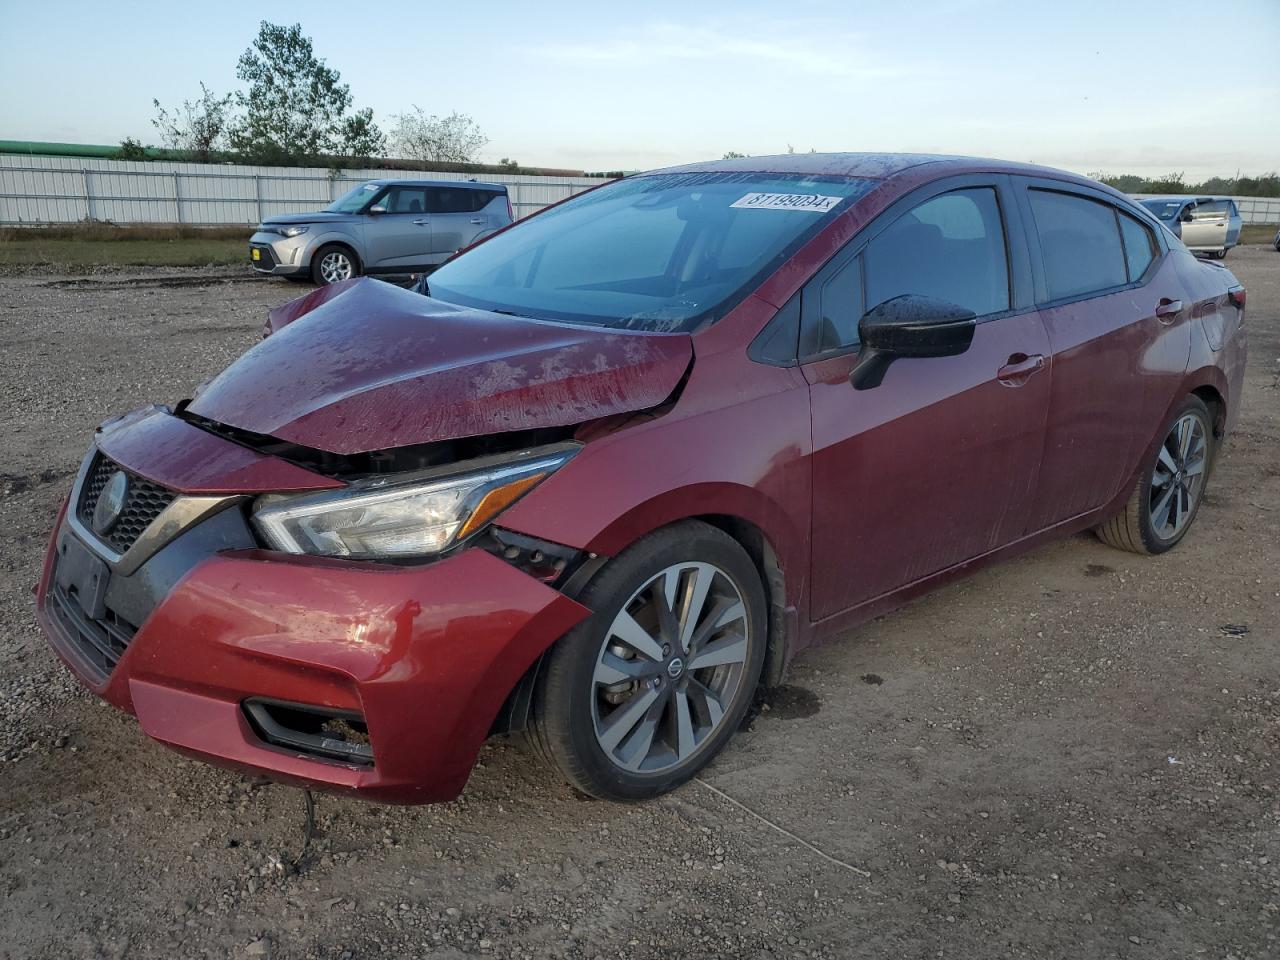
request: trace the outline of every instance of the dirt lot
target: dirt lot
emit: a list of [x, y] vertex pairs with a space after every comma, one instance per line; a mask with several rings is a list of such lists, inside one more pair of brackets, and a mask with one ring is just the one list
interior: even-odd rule
[[644, 807], [582, 801], [511, 743], [490, 743], [464, 797], [452, 805], [393, 809], [319, 795], [313, 852], [294, 870], [305, 823], [302, 793], [209, 768], [147, 741], [132, 720], [98, 703], [65, 674], [36, 631], [30, 595], [51, 520], [95, 424], [108, 413], [184, 396], [255, 340], [266, 308], [302, 292], [282, 282], [211, 280], [191, 272], [0, 279], [0, 425], [8, 454], [0, 494], [0, 958], [35, 957], [673, 957], [1262, 958], [1280, 956], [1280, 389], [1280, 254], [1259, 245], [1233, 251], [1227, 263], [1249, 287], [1251, 363], [1240, 429], [1226, 449], [1195, 530], [1174, 553], [1151, 560], [1111, 551], [1087, 535], [1049, 546], [926, 598], [798, 661], [787, 687], [706, 773], [706, 782], [871, 877], [838, 866], [775, 831], [699, 782]]

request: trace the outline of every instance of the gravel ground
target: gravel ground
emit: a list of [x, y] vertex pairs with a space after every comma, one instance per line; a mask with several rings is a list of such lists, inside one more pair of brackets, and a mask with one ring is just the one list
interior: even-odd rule
[[[449, 805], [396, 809], [319, 795], [316, 837], [303, 860], [303, 794], [204, 766], [149, 742], [132, 720], [93, 700], [57, 664], [35, 627], [30, 595], [49, 526], [94, 425], [109, 413], [184, 396], [254, 341], [267, 308], [302, 292], [292, 285], [163, 271], [80, 278], [0, 277], [0, 421], [9, 459], [0, 490], [0, 957], [685, 957], [1262, 958], [1280, 956], [1280, 840], [1276, 750], [1280, 745], [1280, 412], [1280, 255], [1257, 245], [1233, 251], [1228, 263], [1249, 288], [1251, 359], [1243, 418], [1221, 461], [1195, 529], [1177, 551], [1153, 560], [1111, 551], [1087, 535], [1053, 544], [940, 591], [800, 659], [785, 687], [698, 782], [643, 807], [582, 801], [510, 742], [491, 742], [463, 798]], [[775, 831], [724, 795], [769, 818], [866, 877]]]

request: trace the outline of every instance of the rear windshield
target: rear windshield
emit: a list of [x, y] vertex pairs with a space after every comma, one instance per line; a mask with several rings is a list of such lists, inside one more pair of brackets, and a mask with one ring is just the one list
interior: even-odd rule
[[647, 175], [619, 181], [582, 195], [516, 226], [456, 258], [429, 276], [430, 295], [449, 302], [537, 318], [660, 332], [689, 331], [720, 318], [809, 238], [878, 182], [867, 179], [768, 174], [700, 172]]
[[1172, 221], [1187, 202], [1185, 201], [1143, 200], [1140, 203], [1161, 221]]

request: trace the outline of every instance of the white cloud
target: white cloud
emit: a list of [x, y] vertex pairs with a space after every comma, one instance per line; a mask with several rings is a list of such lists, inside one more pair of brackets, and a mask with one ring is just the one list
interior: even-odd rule
[[791, 72], [833, 77], [884, 78], [901, 76], [906, 72], [899, 64], [871, 55], [865, 38], [825, 23], [788, 21], [709, 25], [648, 24], [629, 33], [589, 41], [544, 46], [531, 51], [535, 56], [562, 62], [570, 61], [627, 65], [664, 62], [698, 63], [731, 62], [740, 68], [754, 65], [787, 70]]

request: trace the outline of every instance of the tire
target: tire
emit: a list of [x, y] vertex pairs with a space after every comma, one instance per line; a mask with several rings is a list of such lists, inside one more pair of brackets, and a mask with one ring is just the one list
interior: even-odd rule
[[351, 249], [339, 244], [329, 244], [320, 248], [312, 257], [311, 272], [311, 280], [317, 287], [362, 275], [360, 260]]
[[[1148, 555], [1160, 554], [1176, 546], [1189, 530], [1198, 512], [1211, 470], [1214, 451], [1213, 422], [1207, 406], [1198, 397], [1188, 396], [1163, 426], [1157, 448], [1142, 470], [1129, 500], [1120, 512], [1094, 529], [1104, 543], [1115, 548]], [[1179, 429], [1184, 422], [1190, 423], [1191, 441], [1185, 454], [1178, 449]]]
[[[577, 599], [594, 613], [557, 642], [544, 660], [535, 688], [528, 737], [535, 751], [578, 790], [603, 800], [640, 801], [661, 795], [692, 778], [718, 753], [739, 727], [755, 693], [765, 655], [767, 616], [765, 595], [754, 563], [742, 547], [726, 533], [699, 521], [685, 521], [646, 536], [615, 557], [592, 580]], [[688, 625], [680, 619], [680, 609], [695, 611]], [[677, 597], [674, 605], [665, 602], [669, 589]], [[687, 653], [681, 638], [690, 640]]]

